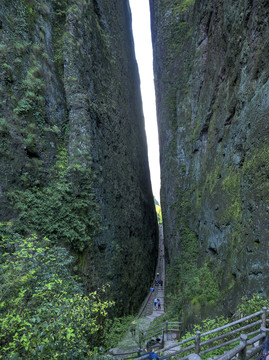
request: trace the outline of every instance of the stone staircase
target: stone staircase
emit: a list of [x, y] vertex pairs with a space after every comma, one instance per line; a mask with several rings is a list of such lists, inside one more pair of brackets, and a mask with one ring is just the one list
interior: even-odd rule
[[[164, 251], [163, 230], [161, 226], [159, 229], [159, 249], [158, 260], [156, 270], [156, 278], [159, 272], [159, 278], [163, 281], [162, 286], [160, 285], [153, 285], [154, 289], [155, 289], [153, 293], [149, 292], [147, 297], [144, 301], [139, 312], [137, 317], [135, 321], [136, 331], [146, 330], [145, 331], [153, 326], [153, 322], [157, 317], [162, 316], [165, 312], [165, 264]], [[133, 337], [130, 329], [126, 334], [122, 341], [118, 344], [116, 348], [110, 350], [110, 354], [117, 354], [132, 350], [136, 351], [138, 347], [138, 343], [134, 336]], [[175, 345], [177, 333], [169, 333], [167, 338], [165, 334], [164, 341], [164, 346], [169, 347]], [[159, 297], [161, 304], [161, 310], [154, 310], [154, 299]], [[179, 348], [175, 348], [171, 349], [171, 353], [176, 352]], [[155, 278], [153, 283], [155, 284]]]
[[[159, 287], [155, 287], [155, 291], [153, 293], [153, 297], [152, 295], [151, 300], [149, 300], [145, 310], [145, 312], [146, 313], [142, 314], [152, 321], [157, 317], [164, 314], [164, 287], [158, 286]], [[159, 298], [161, 303], [161, 310], [154, 310], [154, 300], [155, 298]]]
[[[163, 229], [161, 225], [159, 228], [159, 247], [158, 260], [156, 270], [155, 280], [158, 272], [159, 273], [159, 277], [163, 282], [162, 286], [155, 286], [155, 281], [154, 279], [153, 286], [155, 290], [152, 294], [149, 292], [147, 297], [143, 303], [141, 308], [139, 312], [139, 318], [142, 317], [149, 316], [152, 321], [158, 316], [164, 314], [165, 304], [164, 305], [165, 293], [165, 267], [164, 248]], [[161, 302], [161, 311], [157, 310], [156, 312], [154, 309], [154, 298], [159, 298]]]

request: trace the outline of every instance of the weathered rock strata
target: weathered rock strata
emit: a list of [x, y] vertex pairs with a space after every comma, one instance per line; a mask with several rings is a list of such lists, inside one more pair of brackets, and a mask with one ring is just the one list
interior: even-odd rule
[[[41, 189], [52, 183], [56, 160], [63, 149], [68, 150], [68, 162], [86, 169], [91, 167], [93, 175], [91, 181], [93, 193], [98, 206], [102, 229], [88, 250], [80, 255], [80, 266], [89, 290], [110, 282], [111, 295], [118, 303], [116, 313], [131, 313], [143, 299], [144, 284], [151, 282], [154, 271], [157, 248], [157, 224], [150, 182], [145, 134], [137, 67], [134, 54], [131, 26], [130, 10], [126, 1], [90, 0], [46, 0], [42, 1], [2, 0], [0, 6], [0, 61], [1, 65], [0, 110], [0, 149], [1, 153], [0, 168], [0, 221], [16, 219], [17, 213], [9, 201], [9, 191], [30, 189], [36, 187]], [[77, 178], [74, 183], [78, 192], [80, 184]]]
[[[269, 69], [268, 64], [269, 6], [266, 1], [195, 1], [151, 0], [153, 46], [154, 50], [154, 66], [160, 139], [162, 185], [161, 198], [166, 246], [171, 266], [177, 257], [180, 264], [184, 260], [183, 247], [189, 233], [193, 235], [199, 253], [195, 254], [197, 270], [194, 275], [197, 281], [196, 288], [207, 286], [199, 275], [199, 269], [206, 267], [218, 287], [215, 299], [209, 297], [204, 301], [195, 292], [185, 300], [201, 306], [205, 308], [217, 299], [228, 312], [233, 312], [242, 295], [249, 295], [255, 292], [268, 296], [268, 237], [269, 233], [268, 212], [268, 180], [269, 172], [268, 113]], [[183, 294], [194, 279], [191, 275], [189, 281], [178, 292]]]

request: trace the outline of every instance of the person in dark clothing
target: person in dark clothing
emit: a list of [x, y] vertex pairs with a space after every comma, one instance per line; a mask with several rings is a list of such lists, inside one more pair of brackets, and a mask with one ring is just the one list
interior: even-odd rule
[[266, 359], [269, 354], [269, 335], [267, 335], [262, 345], [262, 349], [261, 349], [262, 351], [261, 356], [257, 359], [260, 360], [266, 360]]
[[262, 351], [265, 353], [269, 353], [269, 335], [267, 335], [265, 339], [262, 347]]
[[154, 352], [154, 349], [152, 349], [149, 354], [147, 358], [147, 359], [152, 360], [154, 359], [159, 360], [159, 359], [158, 355]]
[[149, 300], [151, 300], [151, 297], [152, 295], [153, 297], [154, 287], [152, 287], [150, 288], [151, 294], [151, 296], [150, 295]]
[[158, 308], [158, 300], [156, 297], [154, 300], [154, 310], [157, 310]]

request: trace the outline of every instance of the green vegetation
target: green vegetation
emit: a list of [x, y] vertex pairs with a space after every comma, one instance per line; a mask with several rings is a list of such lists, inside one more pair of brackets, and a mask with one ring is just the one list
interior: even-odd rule
[[68, 1], [62, 0], [53, 0], [52, 2], [54, 15], [53, 28], [53, 42], [55, 45], [55, 59], [59, 73], [63, 76], [63, 66], [64, 64], [63, 59], [63, 55], [64, 35], [65, 35], [64, 31], [68, 6]]
[[15, 51], [17, 55], [21, 56], [27, 52], [28, 49], [29, 51], [30, 45], [31, 44], [25, 41], [19, 41], [21, 42], [16, 41], [14, 44]]
[[[191, 332], [187, 332], [180, 340], [184, 340], [193, 336], [195, 336], [197, 331], [204, 333], [213, 329], [213, 328], [217, 328], [225, 325], [232, 321], [231, 320], [222, 316], [220, 316], [212, 319], [208, 318], [203, 320], [200, 324], [195, 324], [192, 331]], [[207, 353], [201, 356], [202, 359], [207, 359], [211, 357], [223, 354], [223, 348], [221, 348]], [[203, 337], [203, 342], [215, 337], [217, 335], [214, 333]], [[235, 346], [235, 344], [230, 344], [232, 345], [224, 347], [226, 352]], [[222, 331], [222, 335], [223, 334], [227, 333], [232, 330], [231, 328], [227, 328]], [[220, 343], [224, 340], [223, 339], [218, 342], [214, 342], [214, 346]], [[194, 340], [190, 342], [189, 341], [188, 345], [194, 344]], [[209, 348], [213, 346], [211, 342], [208, 346], [208, 348]]]
[[242, 296], [241, 302], [237, 308], [236, 314], [240, 317], [244, 317], [254, 313], [261, 310], [263, 306], [264, 308], [265, 306], [268, 310], [269, 308], [269, 299], [265, 299], [259, 295], [257, 294], [253, 294], [251, 298], [243, 297]]
[[110, 349], [112, 348], [122, 340], [123, 336], [127, 333], [134, 318], [133, 316], [125, 316], [127, 317], [115, 318], [113, 320], [109, 319], [105, 322], [102, 338], [102, 345], [103, 345], [105, 349]]
[[42, 93], [44, 86], [43, 81], [40, 79], [42, 70], [41, 66], [35, 61], [34, 62], [33, 66], [29, 69], [23, 82], [22, 87], [24, 91], [24, 95], [18, 102], [17, 107], [12, 111], [18, 115], [24, 115], [32, 110], [34, 113], [34, 115], [38, 115], [40, 118], [40, 113], [41, 105], [43, 104], [44, 100]]
[[1, 118], [0, 119], [0, 134], [3, 133], [8, 133], [9, 131], [9, 126], [7, 121], [5, 120], [7, 119]]
[[5, 44], [1, 44], [0, 42], [0, 55], [2, 55], [2, 56], [6, 54], [6, 50], [7, 48]]
[[[237, 308], [236, 313], [236, 318], [241, 318], [259, 311], [264, 307], [269, 307], [269, 300], [261, 297], [257, 294], [253, 294], [252, 298], [248, 299], [246, 297], [242, 297], [241, 302]], [[185, 333], [181, 340], [183, 340], [195, 336], [197, 331], [204, 333], [216, 328], [221, 327], [236, 320], [233, 316], [233, 319], [222, 316], [218, 316], [213, 318], [207, 318], [202, 321], [201, 324], [194, 324], [192, 331]], [[201, 356], [202, 360], [203, 359], [213, 358], [215, 356], [223, 354], [224, 350], [227, 351], [235, 347], [237, 343], [233, 343], [227, 346], [209, 352]], [[222, 343], [231, 339], [227, 335], [227, 338], [217, 340], [203, 348], [203, 350]], [[238, 324], [228, 328], [222, 330], [221, 335], [226, 334], [231, 331], [239, 328], [243, 325]], [[203, 336], [203, 343], [217, 336], [215, 333]], [[260, 320], [260, 316], [258, 316], [257, 319], [252, 319], [252, 321]], [[194, 344], [194, 341], [187, 344]], [[256, 326], [258, 330], [259, 324]]]
[[195, 2], [195, 0], [165, 0], [160, 4], [167, 9], [172, 9], [174, 15], [180, 14], [190, 9], [194, 6]]
[[213, 276], [210, 262], [205, 261], [202, 267], [198, 267], [197, 261], [199, 252], [199, 244], [196, 236], [188, 230], [181, 231], [180, 256], [174, 258], [168, 269], [167, 278], [167, 298], [169, 306], [170, 317], [181, 316], [184, 307], [187, 303], [200, 307], [209, 304], [213, 304], [219, 299], [220, 295], [218, 284]]
[[0, 75], [4, 78], [6, 83], [9, 83], [13, 81], [13, 70], [12, 66], [11, 66], [5, 62], [1, 64], [1, 70]]
[[188, 20], [188, 13], [191, 13], [195, 2], [194, 0], [167, 0], [161, 2], [162, 9], [165, 14], [166, 21], [164, 26], [165, 28], [164, 34], [167, 46], [168, 61], [175, 59], [178, 54], [184, 46], [186, 42], [191, 36], [193, 32], [193, 28]]
[[155, 205], [155, 206], [157, 217], [158, 224], [162, 224], [162, 216], [161, 207], [159, 205]]
[[173, 10], [175, 13], [175, 14], [184, 12], [192, 9], [195, 3], [195, 0], [181, 0], [180, 2], [176, 1], [177, 5], [174, 6]]
[[[30, 230], [47, 237], [56, 244], [61, 243], [67, 244], [77, 251], [82, 251], [86, 248], [91, 246], [94, 237], [100, 230], [97, 206], [91, 188], [93, 175], [90, 166], [90, 160], [88, 160], [88, 168], [78, 164], [78, 160], [73, 163], [68, 158], [66, 148], [59, 152], [59, 156], [54, 168], [54, 175], [51, 182], [46, 186], [29, 188], [24, 191], [20, 190], [9, 193], [10, 197], [15, 207], [19, 212], [19, 217], [16, 223], [16, 229], [22, 233], [26, 233]], [[25, 174], [23, 182], [27, 181], [29, 175]]]
[[222, 184], [222, 188], [225, 194], [225, 198], [229, 200], [226, 205], [226, 210], [225, 212], [223, 221], [228, 222], [232, 220], [237, 224], [240, 220], [242, 216], [241, 204], [240, 191], [240, 184], [241, 180], [239, 174], [235, 172], [231, 171], [229, 175], [223, 180]]
[[[206, 175], [205, 187], [204, 185], [203, 190], [204, 191], [206, 186], [208, 187], [211, 194], [215, 192], [216, 192], [216, 188], [218, 183], [220, 171], [221, 171], [220, 165], [216, 164], [212, 170], [207, 172]], [[225, 187], [228, 191], [228, 182], [226, 179], [226, 185]]]
[[24, 237], [15, 232], [10, 224], [0, 224], [0, 260], [1, 266], [0, 275], [0, 337], [1, 359], [65, 359], [87, 359], [92, 357], [96, 343], [100, 341], [100, 331], [103, 327], [104, 320], [107, 315], [107, 310], [114, 304], [104, 300], [105, 290], [101, 289], [85, 296], [78, 277], [70, 275], [70, 271], [73, 261], [67, 250], [59, 246], [55, 246], [46, 238], [41, 239], [35, 235]]
[[196, 295], [191, 299], [192, 304], [194, 304], [198, 303], [202, 305], [207, 304], [205, 303], [210, 303], [214, 304], [219, 298], [220, 297], [220, 293], [219, 288], [217, 282], [214, 278], [213, 276], [213, 272], [210, 268], [210, 264], [206, 261], [203, 266], [198, 270], [196, 280], [197, 284], [193, 292]]
[[263, 144], [260, 148], [252, 148], [250, 155], [246, 159], [243, 166], [243, 172], [244, 180], [248, 183], [250, 190], [251, 194], [257, 196], [268, 203], [269, 187], [268, 181], [269, 173], [269, 149], [267, 144]]

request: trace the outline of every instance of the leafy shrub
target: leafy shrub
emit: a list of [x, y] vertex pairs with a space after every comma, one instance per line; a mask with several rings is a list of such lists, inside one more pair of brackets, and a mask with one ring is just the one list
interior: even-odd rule
[[[203, 320], [201, 324], [195, 324], [193, 329], [191, 332], [187, 332], [181, 339], [182, 340], [195, 336], [197, 331], [204, 333], [208, 332], [219, 327], [221, 327], [229, 323], [230, 319], [221, 316], [212, 319], [208, 318]], [[203, 359], [213, 358], [215, 356], [220, 355], [236, 346], [238, 342], [231, 344], [209, 352], [208, 352], [200, 357]], [[220, 335], [226, 334], [232, 330], [233, 330], [237, 327], [231, 327], [224, 329], [216, 334], [216, 333], [206, 335], [202, 337], [201, 342], [205, 342], [216, 337]], [[220, 339], [212, 342], [207, 345], [202, 347], [202, 351], [213, 347], [218, 345], [226, 341], [231, 339], [229, 335], [227, 335], [227, 338]], [[194, 340], [187, 344], [187, 346], [194, 344]], [[194, 350], [189, 351], [193, 352]]]
[[116, 346], [122, 339], [129, 329], [131, 323], [134, 319], [134, 317], [132, 316], [126, 316], [128, 317], [115, 318], [111, 320], [106, 321], [105, 327], [103, 333], [103, 345], [107, 350]]
[[[257, 294], [253, 294], [250, 299], [243, 297], [238, 307], [235, 315], [233, 320], [226, 318], [222, 316], [216, 317], [212, 319], [208, 318], [203, 320], [201, 324], [195, 324], [192, 331], [185, 334], [180, 340], [184, 340], [189, 338], [195, 336], [197, 331], [200, 331], [202, 335], [202, 333], [206, 333], [230, 323], [238, 318], [242, 318], [252, 314], [260, 311], [264, 307], [268, 308], [269, 304], [269, 300], [261, 297]], [[225, 335], [223, 338], [215, 340], [208, 344], [203, 346], [201, 350], [203, 351], [222, 344], [227, 341], [238, 338], [242, 331], [238, 331], [233, 334], [229, 335], [228, 333], [232, 331], [238, 330], [242, 327], [249, 324], [253, 323], [261, 319], [260, 315], [250, 319], [245, 320], [239, 324], [235, 324], [220, 331], [216, 332], [212, 334], [208, 334], [202, 337], [201, 342], [205, 342], [221, 335]], [[202, 359], [212, 358], [215, 356], [220, 355], [238, 345], [239, 341], [233, 343], [206, 353], [201, 356]], [[259, 329], [260, 324], [256, 324], [255, 326], [245, 331], [245, 333], [252, 332]], [[187, 345], [194, 344], [194, 340], [188, 343]], [[255, 336], [257, 334], [248, 335], [251, 337]]]
[[2, 359], [60, 359], [64, 360], [73, 359], [88, 359], [92, 354], [102, 326], [102, 318], [106, 317], [108, 308], [113, 304], [107, 301], [101, 301], [101, 296], [104, 290], [87, 295], [83, 294], [82, 287], [77, 278], [70, 275], [70, 268], [73, 260], [66, 249], [59, 247], [52, 247], [50, 241], [46, 239], [39, 239], [35, 234], [25, 238], [13, 232], [9, 225], [0, 224], [0, 344]]
[[257, 294], [253, 294], [251, 298], [243, 297], [242, 296], [241, 302], [237, 308], [236, 312], [238, 316], [243, 317], [244, 317], [259, 311], [265, 306], [268, 310], [269, 308], [269, 299], [265, 299], [259, 295]]
[[17, 107], [12, 110], [18, 115], [24, 115], [31, 111], [34, 111], [41, 108], [42, 103], [43, 105], [44, 99], [42, 96], [44, 85], [43, 81], [40, 79], [42, 70], [41, 66], [34, 61], [34, 65], [29, 69], [23, 82], [24, 95], [18, 102]]

